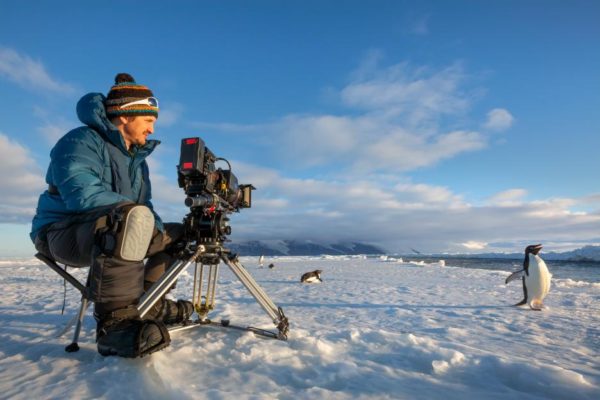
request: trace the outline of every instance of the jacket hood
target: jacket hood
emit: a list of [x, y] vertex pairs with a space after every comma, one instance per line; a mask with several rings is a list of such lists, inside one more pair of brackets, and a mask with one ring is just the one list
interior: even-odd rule
[[[80, 121], [103, 135], [122, 151], [127, 152], [125, 142], [121, 134], [114, 124], [109, 120], [106, 114], [105, 103], [106, 97], [100, 93], [88, 93], [79, 100], [76, 107], [77, 115]], [[144, 152], [147, 156], [160, 142], [157, 140], [147, 140], [146, 144], [143, 146]]]

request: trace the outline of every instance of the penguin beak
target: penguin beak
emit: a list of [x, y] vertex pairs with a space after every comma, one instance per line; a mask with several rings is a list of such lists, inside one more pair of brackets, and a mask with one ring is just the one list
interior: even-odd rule
[[533, 246], [532, 253], [535, 255], [537, 255], [542, 248], [543, 248], [542, 244], [538, 244]]

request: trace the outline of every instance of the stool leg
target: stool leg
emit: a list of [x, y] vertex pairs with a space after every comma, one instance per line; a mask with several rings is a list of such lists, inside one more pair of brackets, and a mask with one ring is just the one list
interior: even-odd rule
[[72, 343], [64, 348], [68, 352], [77, 352], [79, 349], [78, 343], [78, 339], [80, 334], [82, 323], [87, 309], [89, 305], [89, 301], [86, 297], [82, 297], [80, 311], [79, 309], [78, 319], [76, 324], [73, 338]]

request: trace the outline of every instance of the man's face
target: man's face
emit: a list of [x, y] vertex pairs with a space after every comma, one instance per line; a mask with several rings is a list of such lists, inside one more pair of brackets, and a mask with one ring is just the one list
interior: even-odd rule
[[128, 148], [133, 145], [143, 146], [146, 142], [147, 136], [153, 133], [154, 129], [154, 124], [157, 118], [153, 116], [137, 116], [135, 117], [125, 117], [126, 121], [124, 121], [122, 133]]

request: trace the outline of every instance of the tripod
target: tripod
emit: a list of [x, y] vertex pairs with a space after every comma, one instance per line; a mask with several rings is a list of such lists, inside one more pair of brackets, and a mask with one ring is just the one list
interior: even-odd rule
[[[262, 336], [283, 340], [287, 340], [287, 335], [289, 328], [288, 320], [281, 307], [277, 306], [264, 291], [239, 261], [237, 256], [218, 244], [197, 244], [192, 247], [184, 249], [177, 260], [165, 273], [142, 297], [137, 306], [140, 316], [144, 317], [155, 303], [173, 286], [178, 278], [193, 262], [196, 266], [194, 277], [194, 286], [193, 303], [199, 319], [180, 326], [170, 328], [169, 331], [183, 330], [202, 325], [219, 325], [223, 327], [249, 331]], [[219, 266], [220, 262], [225, 263], [246, 288], [272, 320], [278, 331], [274, 332], [252, 327], [246, 327], [230, 324], [228, 320], [224, 320], [219, 324], [213, 322], [207, 318], [208, 312], [213, 309], [216, 290]], [[208, 267], [205, 295], [203, 297], [205, 268]]]

